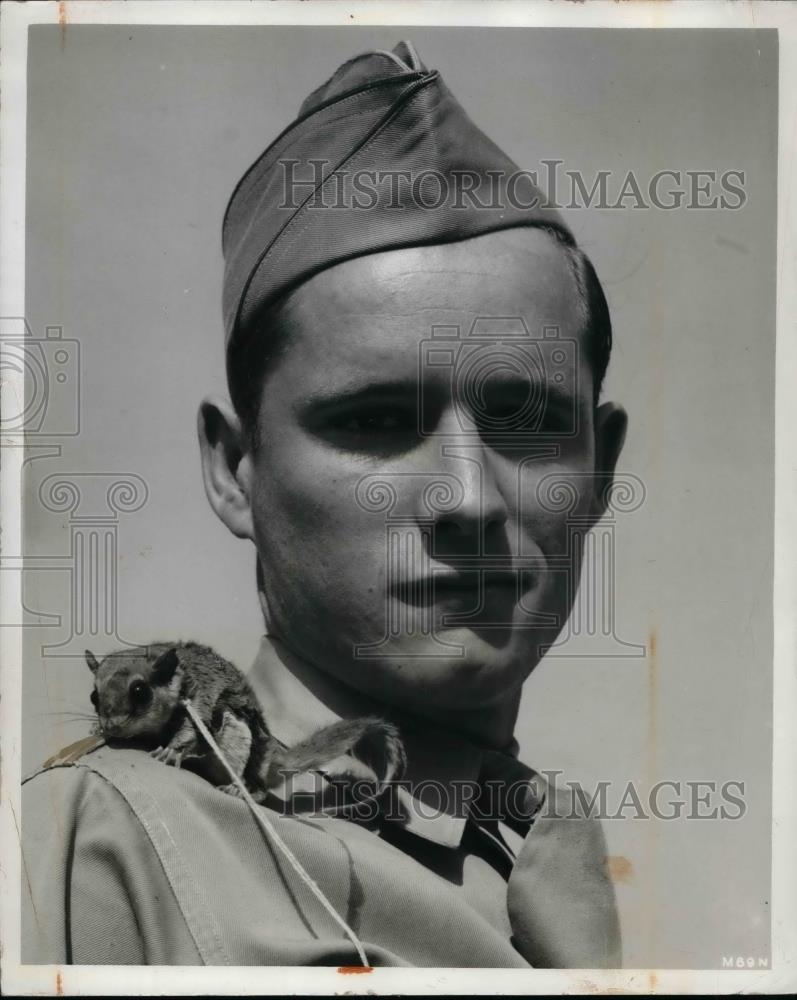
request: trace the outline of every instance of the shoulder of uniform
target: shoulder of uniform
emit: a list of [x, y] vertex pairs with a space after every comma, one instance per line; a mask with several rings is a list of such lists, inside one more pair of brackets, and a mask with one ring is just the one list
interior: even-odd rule
[[76, 745], [75, 749], [68, 747], [56, 754], [23, 779], [21, 788], [24, 821], [30, 835], [39, 821], [33, 817], [53, 819], [58, 827], [69, 818], [99, 809], [104, 814], [110, 809], [113, 814], [120, 798], [125, 798], [123, 791], [125, 778], [140, 771], [145, 784], [149, 784], [150, 772], [148, 765], [152, 764], [152, 770], [172, 771], [140, 751], [109, 747], [103, 743], [92, 747]]

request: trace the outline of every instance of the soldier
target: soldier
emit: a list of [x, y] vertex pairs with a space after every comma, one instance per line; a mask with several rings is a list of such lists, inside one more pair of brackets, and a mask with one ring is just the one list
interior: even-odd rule
[[[248, 170], [230, 198], [224, 222], [224, 312], [230, 397], [203, 400], [198, 425], [206, 493], [213, 509], [234, 535], [254, 542], [266, 634], [249, 676], [274, 733], [288, 744], [337, 719], [378, 713], [399, 724], [409, 760], [404, 784], [367, 815], [274, 817], [281, 835], [361, 942], [371, 965], [514, 967], [613, 967], [620, 962], [618, 925], [600, 825], [573, 800], [518, 760], [514, 732], [522, 686], [566, 621], [580, 565], [572, 541], [573, 512], [583, 532], [599, 519], [626, 430], [625, 412], [599, 396], [612, 342], [608, 309], [595, 272], [562, 220], [533, 184], [469, 119], [436, 72], [427, 70], [407, 42], [350, 60], [304, 102], [298, 117]], [[353, 965], [359, 960], [352, 943], [265, 844], [245, 803], [222, 794], [195, 774], [165, 766], [139, 752], [103, 749], [39, 774], [25, 785], [25, 962], [284, 965]], [[550, 502], [555, 483], [570, 490], [567, 506]]]

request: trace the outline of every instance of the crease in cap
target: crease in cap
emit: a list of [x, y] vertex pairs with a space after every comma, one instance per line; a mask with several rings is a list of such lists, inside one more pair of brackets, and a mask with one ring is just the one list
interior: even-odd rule
[[223, 314], [228, 352], [267, 306], [313, 274], [348, 259], [385, 250], [461, 240], [503, 228], [546, 225], [558, 229], [567, 241], [574, 242], [568, 229], [527, 172], [523, 172], [469, 118], [436, 71], [426, 69], [410, 42], [402, 41], [391, 51], [374, 51], [350, 59], [303, 101], [298, 115], [246, 172], [231, 196], [224, 219], [222, 241], [224, 255]]

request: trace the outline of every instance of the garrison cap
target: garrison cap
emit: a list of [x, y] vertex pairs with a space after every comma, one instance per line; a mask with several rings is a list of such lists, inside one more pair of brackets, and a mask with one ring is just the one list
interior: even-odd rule
[[533, 175], [521, 170], [470, 119], [436, 71], [428, 71], [409, 42], [400, 42], [393, 51], [374, 51], [349, 60], [303, 102], [298, 116], [248, 169], [233, 192], [224, 217], [222, 241], [225, 262], [223, 308], [228, 359], [264, 308], [317, 272], [351, 258], [392, 249], [457, 241], [500, 229], [522, 226], [549, 226], [558, 229], [566, 242], [575, 242], [562, 220], [535, 185]]

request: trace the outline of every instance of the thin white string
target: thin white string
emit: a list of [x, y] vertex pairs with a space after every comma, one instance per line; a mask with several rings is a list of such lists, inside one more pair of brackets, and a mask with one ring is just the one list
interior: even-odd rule
[[310, 876], [267, 818], [264, 813], [257, 805], [240, 777], [229, 764], [225, 756], [189, 699], [183, 699], [183, 705], [196, 726], [224, 767], [249, 807], [255, 819], [271, 842], [285, 857], [290, 865], [352, 942], [364, 967], [370, 967], [365, 951], [356, 934], [339, 914], [315, 881]]

